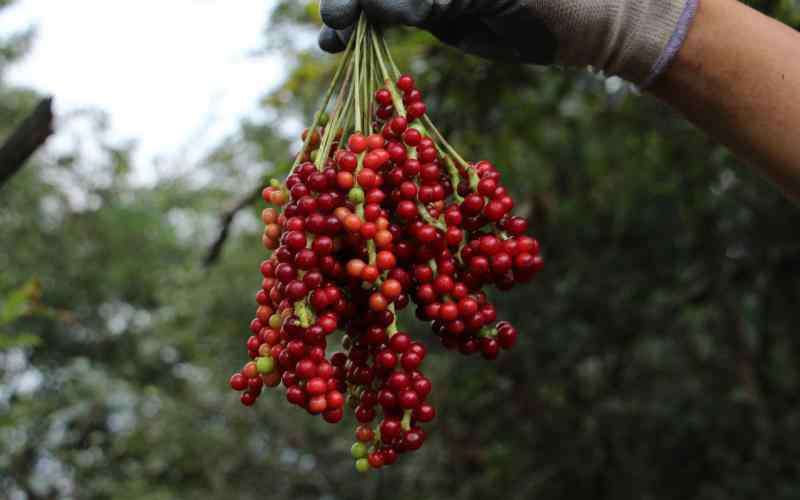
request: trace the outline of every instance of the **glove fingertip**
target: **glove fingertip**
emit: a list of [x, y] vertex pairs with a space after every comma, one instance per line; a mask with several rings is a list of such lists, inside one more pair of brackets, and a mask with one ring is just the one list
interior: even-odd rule
[[421, 27], [429, 17], [433, 9], [434, 2], [430, 0], [401, 0], [397, 1], [375, 0], [361, 0], [364, 10], [371, 19], [373, 18], [384, 24], [391, 25], [397, 24], [409, 26]]
[[335, 30], [325, 25], [320, 32], [318, 38], [318, 46], [324, 51], [330, 53], [337, 53], [341, 52], [345, 49], [346, 45]]
[[353, 24], [357, 21], [360, 10], [359, 2], [356, 0], [320, 0], [320, 14], [323, 21], [327, 26], [336, 29], [343, 29]]

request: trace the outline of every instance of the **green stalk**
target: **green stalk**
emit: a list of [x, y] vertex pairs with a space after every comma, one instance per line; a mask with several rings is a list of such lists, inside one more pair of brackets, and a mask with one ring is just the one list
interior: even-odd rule
[[350, 78], [352, 73], [352, 64], [349, 68], [341, 87], [334, 110], [333, 117], [326, 128], [326, 132], [321, 141], [320, 147], [317, 152], [316, 167], [318, 171], [323, 170], [327, 158], [345, 114], [350, 103], [350, 94], [349, 90], [352, 83]]
[[410, 430], [411, 426], [411, 424], [410, 426], [412, 414], [412, 410], [404, 410], [404, 415], [401, 421], [401, 428], [406, 431]]
[[320, 109], [315, 115], [312, 125], [300, 151], [296, 157], [290, 170], [290, 174], [297, 167], [303, 154], [309, 146], [313, 134], [319, 126], [321, 119], [339, 82], [340, 78], [345, 67], [349, 67], [349, 63], [354, 50], [354, 40], [351, 38], [341, 59], [337, 67], [330, 85], [324, 95]]
[[362, 42], [364, 52], [362, 59], [364, 66], [364, 72], [362, 78], [361, 88], [363, 101], [362, 102], [363, 117], [362, 117], [365, 129], [363, 132], [366, 136], [371, 130], [371, 105], [372, 101], [370, 93], [372, 74], [374, 70], [372, 62], [372, 48], [369, 42], [371, 28], [368, 24], [365, 26], [364, 39]]
[[361, 107], [362, 101], [361, 95], [362, 87], [362, 54], [363, 36], [365, 25], [365, 15], [362, 13], [356, 28], [356, 32], [351, 36], [351, 40], [355, 40], [354, 69], [355, 93], [355, 109], [356, 131], [363, 133], [364, 128], [362, 111]]
[[363, 126], [362, 133], [368, 135], [370, 131], [370, 121], [369, 106], [371, 100], [369, 94], [369, 81], [371, 69], [371, 57], [370, 46], [368, 42], [370, 34], [370, 26], [364, 17], [362, 32], [362, 36], [359, 42], [362, 48], [361, 58], [362, 68], [361, 82], [360, 83], [362, 111], [362, 122]]
[[298, 317], [302, 326], [306, 328], [312, 325], [316, 319], [314, 314], [308, 305], [304, 300], [300, 300], [294, 304], [294, 312]]
[[406, 116], [406, 110], [401, 97], [383, 59], [382, 53], [382, 45], [377, 34], [373, 31], [372, 36], [373, 45], [384, 80], [386, 86], [392, 96], [393, 104], [398, 114], [402, 116]]
[[380, 39], [381, 46], [385, 55], [386, 55], [390, 68], [394, 74], [394, 79], [397, 80], [402, 75], [392, 56], [385, 38], [384, 36], [381, 36]]
[[393, 314], [394, 320], [391, 325], [387, 328], [387, 332], [390, 339], [394, 335], [398, 332], [397, 321], [397, 314], [396, 309], [393, 303], [388, 306], [389, 311]]
[[371, 239], [367, 241], [367, 245], [369, 260], [369, 264], [374, 266], [376, 261], [376, 249], [375, 245], [374, 240]]
[[464, 199], [458, 192], [458, 186], [460, 182], [460, 173], [450, 156], [445, 155], [445, 161], [448, 172], [450, 176], [451, 182], [453, 189], [453, 196], [457, 203], [460, 204], [462, 203]]
[[448, 230], [446, 226], [441, 220], [434, 219], [430, 214], [425, 206], [421, 202], [417, 202], [417, 208], [423, 220], [427, 223], [435, 227], [440, 230], [444, 231]]

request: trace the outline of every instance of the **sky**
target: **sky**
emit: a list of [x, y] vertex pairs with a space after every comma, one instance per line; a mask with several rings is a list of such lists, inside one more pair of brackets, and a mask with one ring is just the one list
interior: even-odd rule
[[[256, 112], [258, 97], [278, 83], [283, 74], [283, 63], [278, 55], [254, 55], [263, 42], [263, 28], [274, 0], [19, 0], [0, 19], [0, 34], [7, 34], [18, 28], [36, 26], [37, 34], [32, 51], [27, 58], [9, 72], [9, 83], [27, 86], [55, 96], [56, 113], [62, 120], [79, 110], [90, 108], [106, 111], [110, 118], [111, 136], [116, 140], [136, 140], [135, 165], [145, 179], [153, 163], [168, 163], [186, 152], [187, 147], [199, 144], [209, 148], [235, 129], [240, 119]], [[203, 150], [192, 146], [193, 159], [201, 158]]]

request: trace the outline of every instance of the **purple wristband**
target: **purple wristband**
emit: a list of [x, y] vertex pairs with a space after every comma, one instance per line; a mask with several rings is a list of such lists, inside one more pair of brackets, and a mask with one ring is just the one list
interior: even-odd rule
[[642, 88], [647, 88], [663, 73], [677, 54], [686, 39], [690, 26], [697, 10], [699, 4], [699, 0], [688, 0], [686, 5], [679, 19], [675, 30], [665, 48], [653, 66], [649, 75], [640, 86]]

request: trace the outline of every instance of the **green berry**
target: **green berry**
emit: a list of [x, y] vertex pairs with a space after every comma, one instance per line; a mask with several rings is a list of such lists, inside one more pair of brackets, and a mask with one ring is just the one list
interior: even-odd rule
[[263, 374], [267, 374], [271, 373], [274, 369], [274, 360], [270, 357], [259, 357], [256, 362], [257, 369], [259, 373]]
[[359, 187], [354, 187], [349, 191], [348, 198], [351, 202], [358, 205], [364, 202], [365, 195], [363, 189]]
[[278, 314], [273, 314], [269, 319], [269, 324], [270, 328], [275, 329], [277, 329], [276, 330], [280, 328], [282, 323], [282, 319], [280, 315]]
[[321, 113], [321, 114], [319, 118], [319, 125], [323, 127], [324, 127], [328, 124], [329, 120], [329, 115], [326, 113]]
[[355, 466], [356, 470], [361, 473], [365, 473], [369, 471], [370, 467], [368, 460], [365, 458], [361, 458], [357, 460], [356, 459]]
[[351, 447], [351, 454], [354, 458], [358, 459], [362, 459], [367, 456], [368, 452], [367, 448], [364, 444], [360, 442], [355, 442]]

